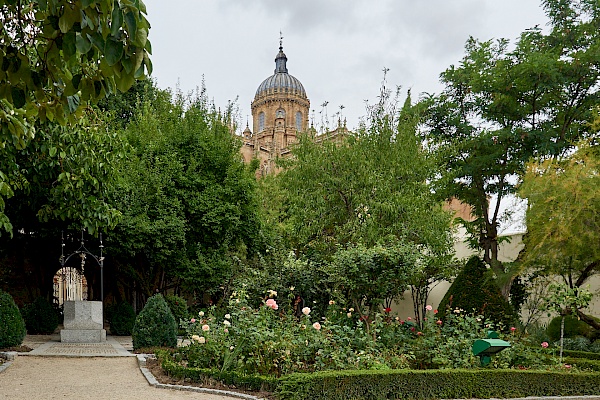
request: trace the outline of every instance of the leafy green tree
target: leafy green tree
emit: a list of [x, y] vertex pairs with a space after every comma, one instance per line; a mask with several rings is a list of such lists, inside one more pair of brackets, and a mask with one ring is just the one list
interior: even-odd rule
[[[293, 150], [294, 157], [278, 177], [280, 186], [285, 192], [284, 223], [294, 248], [317, 263], [330, 263], [335, 253], [347, 252], [343, 260], [340, 253], [338, 267], [350, 267], [353, 259], [367, 258], [371, 260], [363, 264], [374, 271], [387, 269], [390, 265], [382, 254], [375, 254], [378, 245], [391, 245], [412, 252], [411, 265], [415, 272], [424, 266], [449, 264], [451, 257], [450, 217], [435, 200], [427, 182], [433, 172], [433, 163], [422, 148], [415, 132], [418, 116], [408, 97], [401, 111], [395, 109], [396, 102], [389, 99], [391, 93], [383, 86], [379, 103], [370, 108], [368, 119], [356, 135], [351, 135], [338, 142], [319, 141], [303, 136]], [[375, 306], [385, 298], [397, 297], [399, 291], [386, 285], [389, 290], [372, 295], [363, 294], [371, 299], [371, 306]], [[352, 284], [357, 288], [364, 287], [360, 273], [352, 274], [348, 271], [347, 277], [352, 276], [359, 279]], [[397, 269], [405, 268], [403, 260], [398, 259]], [[360, 299], [358, 292], [351, 295], [353, 299]], [[338, 274], [344, 275], [344, 271], [338, 270]]]
[[[103, 0], [99, 1], [82, 0], [78, 1], [56, 0], [41, 1], [25, 0], [12, 0], [1, 3], [0, 8], [0, 134], [3, 159], [12, 159], [34, 139], [39, 126], [37, 121], [42, 123], [41, 129], [46, 130], [45, 122], [56, 122], [61, 125], [78, 120], [85, 105], [117, 90], [126, 91], [136, 80], [151, 72], [151, 65], [148, 55], [151, 51], [151, 45], [147, 38], [150, 26], [144, 15], [146, 10], [142, 1]], [[5, 199], [12, 196], [24, 181], [18, 164], [4, 162], [0, 171], [0, 229], [12, 232], [12, 226], [5, 213]]]
[[472, 208], [474, 221], [462, 221], [471, 237], [471, 244], [483, 251], [484, 261], [490, 265], [498, 277], [508, 273], [502, 292], [507, 296], [513, 274], [498, 260], [499, 224], [511, 215], [501, 213], [500, 201], [516, 192], [515, 177], [524, 173], [525, 164], [530, 158], [562, 154], [572, 147], [573, 141], [590, 134], [588, 121], [599, 100], [600, 57], [599, 44], [600, 4], [595, 0], [572, 2], [560, 0], [547, 0], [542, 2], [550, 21], [550, 32], [545, 35], [538, 26], [522, 33], [513, 51], [509, 49], [507, 40], [481, 42], [472, 38], [466, 43], [466, 54], [458, 66], [452, 66], [440, 75], [445, 88], [442, 94], [426, 100], [429, 110], [425, 138], [431, 149], [444, 159], [435, 190], [445, 198], [455, 197]]
[[[600, 156], [598, 147], [580, 143], [577, 151], [569, 156], [552, 158], [529, 165], [518, 193], [529, 202], [526, 217], [528, 230], [524, 239], [525, 247], [522, 257], [524, 266], [546, 275], [559, 275], [570, 290], [582, 289], [589, 279], [600, 272], [600, 249], [595, 245], [600, 239]], [[583, 312], [580, 306], [574, 309], [580, 318], [595, 328], [600, 330], [600, 325], [597, 320]]]
[[138, 113], [123, 132], [131, 149], [119, 170], [120, 181], [112, 196], [115, 206], [124, 216], [108, 241], [119, 272], [132, 278], [136, 285], [134, 289], [145, 297], [173, 286], [180, 287], [202, 300], [204, 293], [217, 294], [232, 278], [243, 259], [257, 251], [261, 239], [255, 178], [252, 170], [245, 166], [239, 154], [239, 143], [230, 130], [227, 115], [219, 114], [209, 102], [204, 92], [189, 97], [177, 94], [174, 98], [169, 92], [157, 90], [151, 101], [142, 104]]

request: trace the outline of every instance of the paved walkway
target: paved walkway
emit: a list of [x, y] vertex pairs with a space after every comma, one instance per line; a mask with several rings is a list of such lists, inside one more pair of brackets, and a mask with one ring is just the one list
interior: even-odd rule
[[119, 399], [149, 399], [230, 400], [234, 397], [251, 399], [256, 397], [229, 392], [228, 394], [208, 389], [197, 389], [205, 392], [188, 391], [183, 388], [159, 384], [145, 367], [143, 356], [130, 353], [132, 349], [131, 337], [118, 337], [108, 336], [106, 342], [95, 344], [73, 344], [61, 343], [59, 335], [35, 335], [26, 337], [22, 344], [34, 349], [30, 352], [13, 354], [14, 359], [0, 367], [0, 399], [30, 400], [65, 399]]

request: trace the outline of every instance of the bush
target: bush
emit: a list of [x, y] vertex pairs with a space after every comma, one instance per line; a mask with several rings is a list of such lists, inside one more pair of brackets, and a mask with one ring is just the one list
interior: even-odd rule
[[173, 295], [166, 295], [165, 299], [173, 315], [178, 326], [180, 325], [180, 320], [188, 320], [188, 312], [187, 303], [185, 299], [179, 296]]
[[26, 334], [25, 323], [18, 308], [10, 294], [0, 290], [0, 348], [5, 348], [22, 345], [21, 344]]
[[127, 302], [122, 302], [112, 309], [110, 320], [110, 328], [111, 334], [120, 336], [124, 336], [131, 335], [135, 323], [136, 315], [134, 310], [132, 306]]
[[30, 334], [52, 334], [56, 329], [58, 327], [59, 321], [58, 315], [56, 310], [49, 301], [42, 297], [37, 297], [34, 302], [23, 307], [21, 311], [23, 317], [25, 321], [27, 332]]
[[[588, 337], [592, 334], [592, 329], [590, 326], [573, 315], [566, 315], [564, 323], [564, 337], [569, 338], [577, 336], [584, 336]], [[547, 330], [548, 335], [552, 341], [556, 341], [560, 340], [561, 324], [562, 315], [553, 318], [549, 324]]]
[[411, 399], [466, 398], [507, 398], [537, 396], [568, 396], [597, 394], [597, 384], [600, 377], [599, 373], [583, 373], [507, 370], [452, 370], [407, 371], [403, 370], [379, 371], [331, 371], [308, 374], [291, 374], [280, 378], [277, 390], [278, 398], [299, 400], [376, 399], [402, 398]]
[[177, 325], [173, 316], [164, 298], [161, 294], [157, 294], [149, 298], [144, 308], [136, 318], [132, 333], [133, 348], [136, 350], [141, 348], [158, 347], [177, 347]]
[[492, 321], [496, 326], [507, 328], [515, 324], [518, 319], [514, 309], [502, 295], [494, 280], [489, 274], [485, 265], [482, 260], [475, 256], [468, 261], [463, 269], [456, 278], [439, 305], [440, 318], [444, 319], [448, 309], [461, 309], [469, 313], [484, 315], [488, 319]]

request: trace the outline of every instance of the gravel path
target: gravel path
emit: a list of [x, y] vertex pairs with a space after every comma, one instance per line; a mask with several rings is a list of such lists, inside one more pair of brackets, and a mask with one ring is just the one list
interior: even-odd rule
[[73, 399], [83, 400], [92, 399], [109, 399], [113, 400], [128, 399], [156, 399], [231, 400], [231, 397], [156, 388], [150, 386], [140, 371], [135, 357], [123, 357], [113, 358], [95, 357], [77, 358], [18, 356], [9, 367], [0, 374], [0, 399], [28, 400]]

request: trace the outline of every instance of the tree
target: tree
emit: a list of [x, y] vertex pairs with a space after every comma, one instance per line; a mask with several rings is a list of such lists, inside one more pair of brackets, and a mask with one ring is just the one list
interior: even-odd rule
[[500, 202], [515, 192], [515, 177], [522, 175], [529, 158], [563, 154], [571, 148], [574, 140], [589, 135], [590, 129], [587, 124], [592, 110], [599, 102], [600, 54], [600, 31], [596, 28], [600, 22], [600, 4], [595, 0], [572, 1], [548, 0], [542, 2], [551, 22], [550, 33], [545, 35], [537, 26], [522, 33], [513, 51], [509, 51], [507, 40], [481, 42], [472, 38], [466, 43], [466, 54], [459, 66], [452, 66], [440, 76], [446, 87], [441, 95], [428, 98], [425, 103], [430, 106], [425, 137], [432, 151], [439, 153], [445, 159], [437, 184], [437, 192], [445, 198], [455, 197], [472, 207], [474, 221], [462, 221], [471, 237], [471, 245], [482, 250], [485, 262], [492, 267], [498, 278], [508, 273], [502, 292], [507, 296], [513, 274], [498, 260], [499, 226], [502, 220], [511, 215], [501, 213]]
[[[319, 263], [329, 263], [337, 252], [347, 252], [348, 259], [365, 257], [380, 263], [380, 257], [370, 254], [376, 246], [391, 244], [412, 252], [411, 260], [418, 260], [420, 264], [412, 263], [411, 268], [419, 270], [428, 265], [447, 265], [451, 257], [450, 217], [434, 199], [427, 181], [431, 177], [433, 162], [427, 158], [415, 133], [416, 119], [415, 112], [408, 97], [401, 112], [396, 111], [394, 101], [389, 102], [390, 92], [383, 86], [379, 103], [371, 107], [368, 120], [356, 135], [351, 135], [338, 143], [317, 141], [304, 135], [293, 149], [294, 158], [287, 163], [288, 168], [277, 177], [281, 187], [286, 193], [284, 207], [286, 226], [292, 239], [292, 246], [302, 254]], [[398, 296], [397, 290], [391, 290], [372, 297], [374, 307], [384, 299]], [[383, 263], [372, 270], [389, 266]], [[342, 264], [349, 266], [351, 261]]]
[[[529, 202], [526, 214], [528, 230], [524, 239], [525, 249], [522, 258], [524, 266], [547, 275], [559, 275], [569, 290], [582, 289], [589, 279], [600, 272], [600, 249], [595, 245], [600, 239], [600, 156], [598, 147], [581, 142], [576, 152], [570, 156], [553, 158], [529, 164], [518, 193]], [[581, 319], [595, 328], [600, 330], [600, 324], [592, 317], [587, 315], [578, 307], [575, 312]]]
[[[37, 129], [46, 129], [45, 123], [55, 121], [61, 125], [78, 120], [87, 103], [91, 103], [116, 90], [125, 91], [138, 79], [151, 72], [152, 67], [148, 55], [151, 51], [151, 45], [147, 38], [150, 26], [145, 17], [146, 9], [142, 1], [103, 0], [99, 1], [82, 0], [78, 1], [56, 0], [39, 1], [27, 0], [9, 0], [0, 5], [0, 132], [3, 157], [14, 157], [32, 141]], [[0, 172], [0, 229], [12, 232], [12, 225], [4, 213], [5, 199], [11, 196], [24, 180], [16, 164], [4, 163]]]
[[139, 111], [123, 132], [131, 150], [119, 169], [120, 181], [111, 196], [116, 208], [122, 212], [123, 218], [107, 241], [119, 271], [136, 283], [123, 282], [128, 291], [136, 291], [146, 297], [158, 290], [173, 288], [195, 294], [201, 302], [205, 295], [219, 295], [232, 279], [241, 262], [260, 248], [262, 239], [254, 172], [244, 164], [239, 152], [240, 142], [231, 134], [228, 113], [220, 114], [208, 101], [204, 90], [195, 95], [185, 96], [155, 89], [149, 100], [141, 104]]

